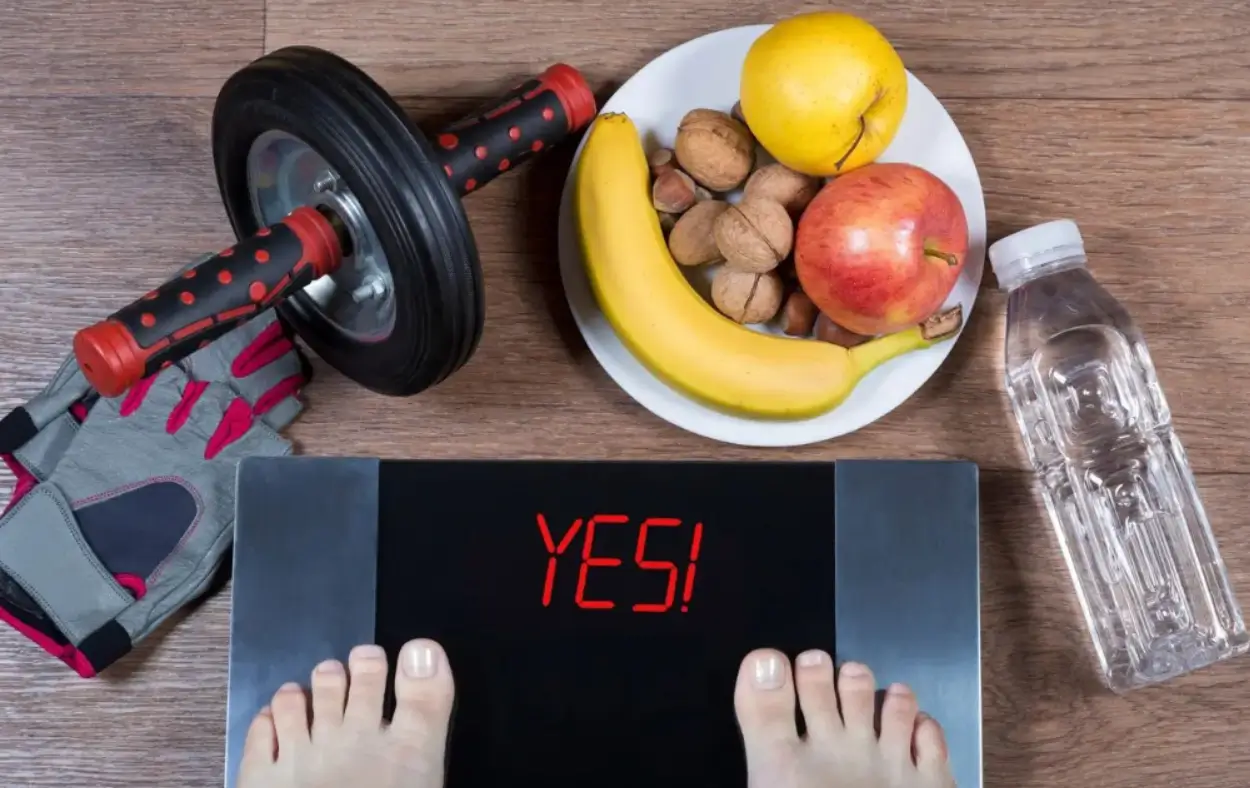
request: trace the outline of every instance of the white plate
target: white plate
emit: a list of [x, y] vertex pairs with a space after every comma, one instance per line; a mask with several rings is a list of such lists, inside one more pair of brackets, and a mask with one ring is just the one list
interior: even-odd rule
[[[749, 446], [793, 446], [828, 440], [865, 427], [903, 403], [938, 369], [958, 338], [893, 359], [867, 375], [840, 406], [815, 418], [791, 421], [754, 419], [715, 410], [678, 392], [656, 377], [626, 349], [600, 310], [587, 279], [578, 242], [572, 203], [574, 172], [581, 153], [580, 145], [563, 193], [560, 215], [559, 252], [564, 289], [577, 325], [598, 362], [621, 388], [654, 414], [683, 429], [718, 441]], [[691, 109], [706, 107], [728, 111], [738, 99], [740, 71], [749, 47], [770, 26], [760, 25], [725, 30], [694, 39], [656, 58], [622, 86], [600, 111], [626, 113], [642, 133], [646, 149], [673, 146], [679, 120]], [[913, 163], [935, 173], [955, 191], [962, 203], [969, 225], [968, 261], [946, 304], [962, 304], [966, 326], [982, 276], [986, 246], [986, 218], [981, 184], [972, 156], [954, 122], [932, 93], [908, 72], [908, 106], [897, 136], [878, 160]], [[696, 270], [692, 283], [706, 295], [706, 273]]]

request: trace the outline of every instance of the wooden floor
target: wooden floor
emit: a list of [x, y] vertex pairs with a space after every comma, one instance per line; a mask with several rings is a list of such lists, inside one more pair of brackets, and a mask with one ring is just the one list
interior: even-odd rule
[[[445, 2], [381, 0], [31, 0], [4, 4], [0, 41], [0, 179], [8, 183], [0, 231], [0, 407], [6, 410], [31, 396], [64, 356], [72, 333], [163, 278], [192, 255], [233, 241], [212, 179], [208, 127], [214, 94], [229, 73], [265, 51], [295, 42], [326, 46], [363, 65], [420, 117], [448, 116], [559, 59], [582, 67], [598, 90], [620, 82], [655, 55], [690, 37], [728, 26], [769, 21], [805, 6], [790, 0], [689, 0], [682, 4], [644, 0], [480, 0], [451, 15]], [[555, 208], [569, 158], [568, 148], [493, 184], [468, 202], [486, 273], [489, 318], [482, 346], [469, 365], [439, 389], [405, 402], [368, 395], [323, 367], [293, 434], [305, 454], [461, 457], [837, 458], [873, 456], [973, 459], [982, 467], [985, 785], [1009, 788], [1052, 786], [1242, 788], [1250, 783], [1250, 656], [1121, 698], [1096, 684], [1066, 574], [1014, 438], [1001, 385], [1004, 298], [984, 288], [964, 336], [939, 373], [912, 399], [873, 427], [845, 439], [793, 451], [731, 449], [678, 431], [639, 408], [599, 370], [572, 329], [556, 272]], [[1250, 12], [1244, 0], [1121, 0], [1112, 4], [1082, 0], [882, 0], [844, 5], [876, 22], [954, 115], [981, 170], [992, 238], [1039, 221], [1067, 215], [1081, 222], [1097, 276], [1122, 298], [1146, 331], [1235, 586], [1250, 604], [1250, 420], [1250, 78]], [[223, 594], [153, 639], [100, 680], [82, 681], [11, 632], [0, 632], [0, 785], [195, 788], [221, 785], [229, 598]]]

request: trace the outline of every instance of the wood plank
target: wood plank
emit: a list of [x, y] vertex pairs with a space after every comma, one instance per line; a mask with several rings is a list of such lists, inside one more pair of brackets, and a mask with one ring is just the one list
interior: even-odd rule
[[[189, 0], [104, 0], [88, 3], [68, 3], [63, 0], [30, 0], [6, 5], [0, 42], [0, 96], [147, 94], [166, 96], [215, 96], [222, 83], [232, 72], [260, 54], [263, 38], [264, 0]], [[64, 122], [49, 125], [49, 134], [63, 133]]]
[[220, 248], [233, 241], [213, 176], [208, 134], [212, 102], [201, 99], [105, 98], [0, 99], [0, 152], [8, 178], [21, 189], [6, 210], [2, 236], [7, 263], [0, 267], [0, 348], [0, 406], [5, 412], [39, 390], [69, 351], [72, 332], [101, 318], [141, 294], [201, 251]]
[[[1177, 98], [1248, 97], [1250, 88], [1241, 75], [1250, 62], [1250, 54], [1241, 43], [1247, 25], [1242, 0], [1214, 0], [1182, 6], [1163, 0], [1141, 0], [1104, 4], [1065, 0], [1040, 0], [1025, 7], [1011, 0], [949, 0], [939, 3], [854, 0], [837, 6], [871, 20], [894, 43], [907, 65], [941, 97], [1022, 97]], [[828, 8], [828, 4], [786, 0], [780, 2], [692, 0], [680, 4], [620, 3], [609, 0], [541, 0], [527, 4], [495, 3], [477, 5], [472, 14], [448, 14], [444, 6], [364, 0], [347, 5], [330, 0], [271, 0], [268, 5], [266, 48], [310, 42], [333, 49], [366, 67], [390, 89], [405, 95], [483, 96], [560, 58], [582, 68], [595, 85], [621, 81], [662, 52], [689, 39], [724, 28], [775, 21], [798, 11]]]
[[[1060, 785], [1124, 788], [1173, 784], [1193, 788], [1236, 788], [1243, 785], [1246, 756], [1235, 746], [1250, 736], [1250, 719], [1240, 712], [1250, 700], [1250, 687], [1242, 679], [1250, 656], [1237, 658], [1158, 686], [1117, 697], [1099, 686], [1094, 676], [1084, 626], [1048, 524], [1025, 475], [1014, 471], [982, 474], [982, 608], [985, 785], [1039, 788]], [[0, 769], [9, 784], [26, 788], [82, 783], [107, 788], [130, 786], [213, 788], [221, 785], [229, 601], [227, 592], [174, 623], [100, 679], [85, 682], [13, 634], [0, 630], [0, 727], [9, 746], [0, 749]], [[1250, 593], [1250, 532], [1235, 527], [1244, 512], [1244, 477], [1218, 474], [1198, 478], [1234, 585], [1245, 603]]]

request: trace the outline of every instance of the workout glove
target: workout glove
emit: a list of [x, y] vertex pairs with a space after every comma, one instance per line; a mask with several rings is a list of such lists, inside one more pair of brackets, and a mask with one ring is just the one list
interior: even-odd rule
[[140, 382], [120, 398], [102, 398], [89, 387], [71, 357], [41, 394], [0, 422], [0, 453], [18, 477], [18, 487], [0, 523], [0, 618], [88, 678], [115, 662], [179, 608], [206, 592], [233, 538], [235, 472], [242, 457], [287, 455], [291, 445], [276, 433], [300, 412], [298, 393], [307, 378], [306, 365], [272, 311], [231, 332], [182, 362]]

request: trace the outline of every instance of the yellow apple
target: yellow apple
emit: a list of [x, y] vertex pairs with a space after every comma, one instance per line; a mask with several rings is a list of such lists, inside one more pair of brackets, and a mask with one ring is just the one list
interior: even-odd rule
[[836, 12], [813, 12], [794, 16], [775, 24], [751, 45], [741, 73], [740, 99], [743, 116], [758, 141], [778, 162], [805, 174], [828, 177], [852, 170], [874, 161], [891, 142], [901, 122], [907, 104], [907, 76], [903, 62], [888, 40], [871, 24], [855, 16]]

